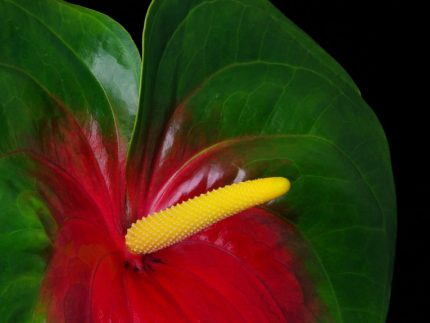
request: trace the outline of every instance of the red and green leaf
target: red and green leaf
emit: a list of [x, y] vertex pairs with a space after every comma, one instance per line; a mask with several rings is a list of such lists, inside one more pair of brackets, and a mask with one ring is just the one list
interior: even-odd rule
[[[346, 72], [304, 33], [265, 0], [210, 1], [194, 0], [154, 0], [147, 15], [143, 39], [144, 55], [139, 103], [137, 98], [140, 58], [128, 35], [115, 22], [97, 12], [53, 0], [0, 0], [0, 95], [0, 202], [3, 208], [0, 217], [0, 316], [12, 321], [24, 321], [47, 315], [52, 321], [156, 321], [168, 318], [180, 321], [210, 316], [211, 320], [313, 322], [384, 322], [389, 300], [395, 233], [395, 197], [387, 142], [379, 122]], [[128, 226], [137, 219], [213, 188], [246, 179], [280, 175], [292, 180], [292, 192], [263, 208], [252, 209], [222, 222], [174, 246], [160, 251], [146, 261], [129, 262], [121, 239]], [[125, 143], [131, 138], [125, 165]], [[139, 107], [131, 137], [131, 123]]]
[[4, 322], [18, 322], [31, 320], [33, 309], [38, 299], [40, 285], [43, 278], [52, 241], [44, 231], [43, 223], [52, 240], [56, 229], [45, 202], [41, 198], [35, 182], [25, 170], [30, 162], [26, 157], [25, 151], [30, 150], [34, 153], [39, 153], [43, 150], [47, 132], [56, 133], [55, 126], [64, 116], [65, 107], [72, 113], [82, 129], [102, 128], [105, 140], [111, 145], [103, 145], [104, 149], [109, 149], [109, 156], [118, 155], [118, 143], [117, 128], [121, 129], [124, 139], [128, 136], [137, 106], [140, 60], [139, 55], [129, 36], [118, 24], [102, 14], [83, 8], [52, 0], [0, 0], [0, 96], [0, 203], [1, 207], [0, 226], [0, 316]]

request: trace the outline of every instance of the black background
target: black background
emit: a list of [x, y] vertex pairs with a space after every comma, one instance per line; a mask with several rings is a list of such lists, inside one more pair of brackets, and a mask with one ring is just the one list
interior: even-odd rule
[[[272, 1], [280, 10], [313, 38], [345, 68], [358, 85], [364, 98], [377, 114], [385, 130], [389, 142], [398, 199], [398, 234], [396, 260], [392, 291], [392, 298], [387, 322], [421, 322], [428, 315], [424, 315], [429, 276], [423, 263], [429, 252], [423, 241], [427, 230], [425, 223], [428, 212], [424, 214], [424, 178], [426, 174], [426, 158], [422, 155], [425, 148], [422, 143], [426, 129], [424, 112], [429, 101], [418, 102], [417, 94], [420, 81], [410, 75], [410, 70], [420, 71], [419, 57], [414, 54], [417, 49], [412, 38], [414, 21], [409, 18], [409, 7], [393, 1], [370, 1], [334, 0], [328, 1], [286, 0], [284, 1]], [[112, 1], [70, 0], [70, 1], [102, 12], [114, 18], [129, 31], [140, 49], [144, 18], [149, 1], [130, 0]]]

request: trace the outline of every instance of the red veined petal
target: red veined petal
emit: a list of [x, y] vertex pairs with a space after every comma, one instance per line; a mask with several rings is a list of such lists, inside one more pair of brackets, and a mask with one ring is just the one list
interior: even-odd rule
[[310, 280], [298, 258], [302, 250], [297, 250], [297, 233], [289, 224], [264, 210], [255, 208], [220, 222], [180, 243], [145, 257], [139, 270], [135, 270], [130, 263], [128, 267], [120, 253], [113, 253], [107, 236], [97, 231], [93, 225], [80, 220], [71, 221], [64, 226], [57, 243], [58, 249], [50, 266], [45, 287], [49, 291], [50, 319], [56, 322], [168, 322], [194, 321], [213, 322], [227, 321], [264, 322], [313, 322], [324, 314], [324, 309], [318, 302]]
[[[306, 268], [300, 262], [303, 243], [296, 243], [300, 238], [291, 225], [265, 210], [255, 208], [229, 218], [182, 242], [148, 256], [138, 257], [127, 255], [121, 230], [121, 221], [117, 222], [115, 218], [125, 218], [124, 207], [115, 196], [123, 191], [112, 188], [122, 172], [120, 161], [115, 168], [102, 168], [103, 156], [86, 131], [73, 129], [68, 123], [56, 126], [57, 132], [49, 132], [47, 144], [33, 156], [40, 167], [37, 174], [43, 182], [42, 190], [59, 226], [54, 252], [43, 286], [41, 301], [46, 307], [51, 322], [163, 322], [198, 321], [217, 322], [221, 321], [274, 322], [312, 322], [325, 315], [323, 306], [318, 303], [311, 279], [306, 274]], [[166, 207], [181, 200], [198, 194], [205, 190], [232, 180], [233, 173], [219, 168], [220, 164], [207, 162], [217, 154], [209, 153], [179, 172], [155, 202], [147, 201], [151, 208]], [[74, 138], [78, 130], [81, 134]], [[158, 186], [154, 186], [154, 195]]]

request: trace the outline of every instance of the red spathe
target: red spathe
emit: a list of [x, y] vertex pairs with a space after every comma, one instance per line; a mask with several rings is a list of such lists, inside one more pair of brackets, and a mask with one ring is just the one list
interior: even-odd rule
[[[43, 131], [43, 146], [32, 154], [37, 163], [36, 174], [40, 181], [40, 189], [49, 206], [57, 224], [53, 253], [42, 288], [40, 302], [50, 322], [314, 322], [321, 309], [299, 257], [297, 245], [298, 234], [290, 224], [263, 208], [253, 208], [220, 222], [201, 232], [173, 246], [146, 256], [131, 255], [125, 248], [124, 234], [131, 221], [127, 214], [135, 214], [153, 204], [148, 200], [145, 205], [134, 205], [132, 210], [126, 208], [125, 152], [115, 140], [102, 135], [96, 123], [92, 121], [81, 127], [69, 116], [63, 119], [51, 121]], [[156, 205], [166, 207], [179, 201], [202, 193], [202, 185], [184, 188], [184, 182], [177, 186], [178, 194], [174, 195], [175, 183], [171, 181], [166, 199], [153, 190], [164, 185], [151, 187], [151, 196], [159, 196]], [[190, 180], [186, 182], [195, 184], [202, 179]], [[210, 172], [202, 172], [203, 176], [211, 176]], [[213, 185], [229, 184], [218, 181]], [[223, 171], [214, 167], [212, 171]]]

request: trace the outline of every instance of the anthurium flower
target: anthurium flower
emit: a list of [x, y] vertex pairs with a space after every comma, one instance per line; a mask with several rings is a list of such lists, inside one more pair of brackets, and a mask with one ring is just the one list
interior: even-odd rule
[[379, 122], [346, 72], [319, 46], [265, 0], [205, 1], [154, 0], [147, 14], [143, 39], [143, 61], [127, 32], [107, 16], [57, 0], [0, 0], [0, 319], [5, 322], [377, 322], [384, 322], [389, 300], [395, 233], [395, 199], [387, 141]]

